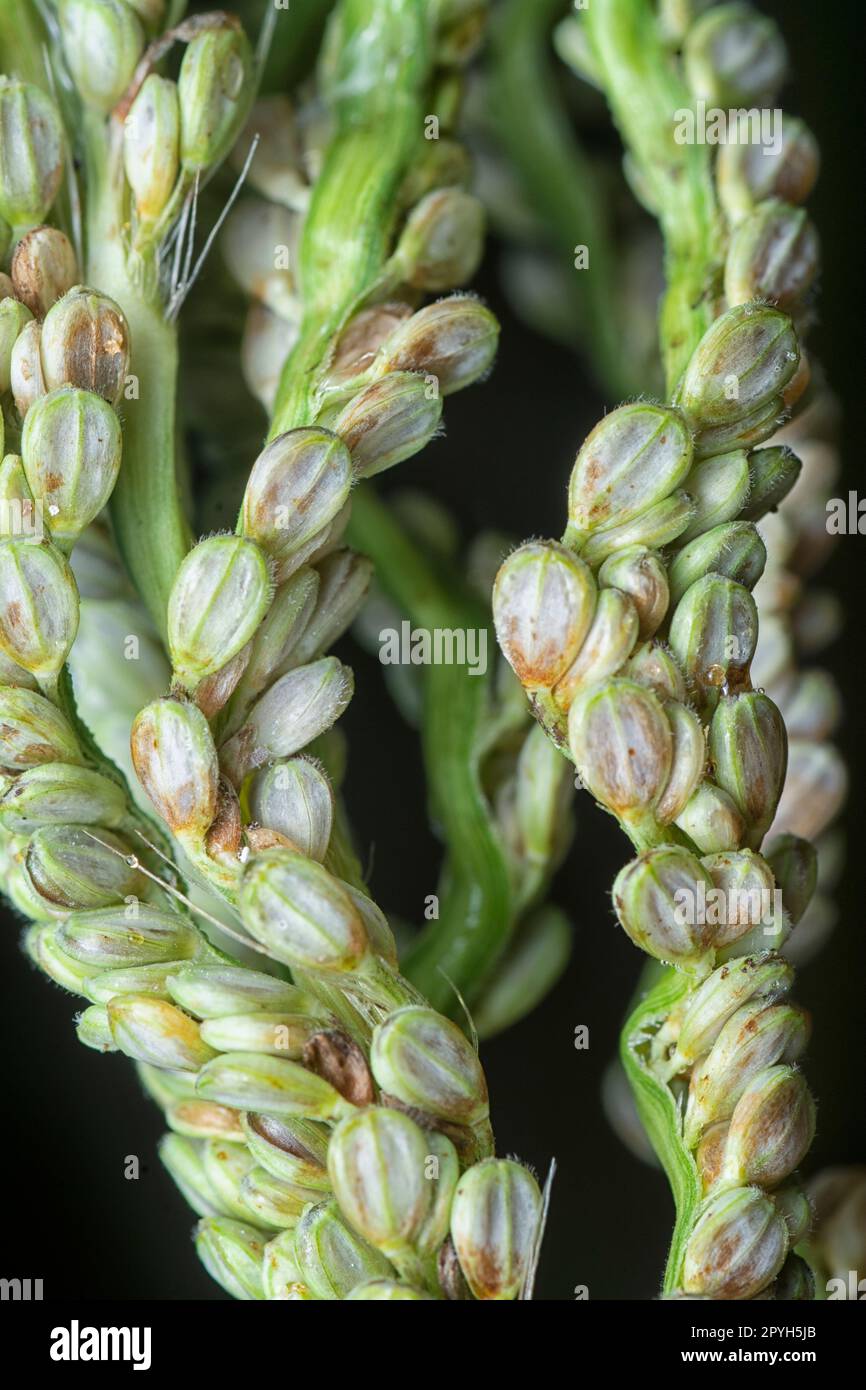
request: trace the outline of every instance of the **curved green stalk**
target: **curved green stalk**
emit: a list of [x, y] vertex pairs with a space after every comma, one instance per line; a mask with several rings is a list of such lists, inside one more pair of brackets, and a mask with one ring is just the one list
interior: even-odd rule
[[165, 637], [167, 599], [178, 568], [193, 539], [181, 505], [175, 466], [177, 350], [176, 328], [165, 320], [154, 261], [127, 257], [122, 228], [121, 163], [119, 146], [102, 118], [85, 111], [83, 118], [88, 195], [86, 268], [89, 281], [120, 303], [129, 325], [131, 353], [129, 387], [122, 402], [123, 456], [120, 474], [109, 506], [121, 557], [160, 634]]
[[491, 98], [498, 133], [518, 171], [532, 207], [539, 212], [567, 266], [572, 268], [577, 244], [589, 247], [591, 269], [570, 271], [575, 314], [590, 359], [597, 364], [599, 375], [615, 396], [626, 396], [638, 389], [622, 352], [622, 336], [617, 315], [616, 264], [612, 239], [595, 171], [578, 143], [557, 90], [555, 76], [548, 55], [551, 27], [564, 11], [563, 0], [507, 0], [493, 28]]
[[[319, 392], [329, 355], [344, 323], [365, 293], [369, 291], [386, 260], [396, 204], [395, 195], [423, 133], [422, 95], [429, 73], [428, 18], [420, 0], [397, 0], [377, 10], [374, 0], [352, 0], [339, 12], [344, 34], [355, 36], [343, 45], [344, 65], [335, 73], [324, 73], [337, 123], [305, 222], [299, 257], [299, 275], [305, 308], [299, 340], [284, 365], [271, 420], [269, 438], [315, 420]], [[394, 74], [392, 81], [364, 67], [371, 51], [379, 51], [383, 66]], [[384, 48], [374, 41], [377, 33], [388, 31]], [[386, 62], [391, 53], [401, 61]]]
[[[424, 929], [408, 954], [403, 970], [434, 1006], [446, 1012], [458, 1009], [454, 985], [472, 1002], [508, 940], [516, 910], [506, 861], [480, 784], [478, 736], [488, 711], [489, 685], [485, 677], [473, 676], [457, 665], [432, 665], [425, 669], [423, 737], [425, 763], [431, 798], [449, 853], [437, 920]], [[495, 639], [481, 606], [444, 589], [434, 570], [366, 485], [355, 494], [349, 535], [354, 544], [373, 559], [382, 585], [416, 625], [425, 629], [482, 628], [488, 631], [488, 651], [495, 650]]]
[[670, 54], [662, 42], [651, 0], [606, 0], [588, 7], [584, 19], [602, 74], [606, 95], [623, 139], [649, 191], [664, 236], [667, 289], [661, 306], [660, 337], [668, 390], [672, 391], [699, 340], [713, 321], [721, 271], [722, 235], [713, 183], [709, 146], [676, 142], [676, 113], [692, 107], [692, 96], [675, 71]]
[[[620, 1045], [620, 1056], [644, 1127], [670, 1184], [676, 1211], [676, 1220], [664, 1279], [664, 1292], [669, 1293], [679, 1287], [685, 1248], [701, 1199], [701, 1185], [694, 1159], [682, 1140], [682, 1120], [677, 1102], [668, 1085], [655, 1075], [650, 1054], [653, 1035], [669, 1016], [672, 1010], [693, 987], [689, 978], [674, 970], [667, 970], [662, 977], [638, 1003], [622, 1030]], [[645, 974], [657, 973], [652, 963]]]

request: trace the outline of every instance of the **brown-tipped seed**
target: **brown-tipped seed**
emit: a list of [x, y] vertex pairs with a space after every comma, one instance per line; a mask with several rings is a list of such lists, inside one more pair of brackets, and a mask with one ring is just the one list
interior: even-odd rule
[[166, 698], [145, 707], [134, 720], [131, 736], [132, 759], [138, 778], [161, 817], [175, 834], [197, 841], [207, 832], [217, 813], [219, 770], [216, 752], [208, 723], [201, 711], [192, 703]]
[[492, 366], [498, 345], [499, 325], [492, 313], [473, 297], [455, 295], [432, 304], [414, 314], [391, 335], [381, 347], [374, 368], [376, 376], [395, 371], [415, 372], [434, 379], [440, 393], [445, 396], [465, 388], [483, 376]]
[[100, 395], [112, 405], [117, 406], [122, 396], [129, 364], [130, 343], [128, 325], [121, 309], [111, 298], [78, 285], [56, 302], [46, 315], [41, 338], [41, 358], [47, 390], [70, 384]]
[[624, 820], [637, 820], [651, 812], [669, 780], [673, 755], [672, 731], [662, 704], [652, 692], [633, 681], [615, 678], [579, 693], [569, 713], [569, 746], [583, 783], [600, 802]]
[[386, 470], [416, 454], [434, 437], [440, 425], [443, 403], [441, 395], [419, 374], [407, 372], [392, 372], [365, 387], [347, 405], [334, 422], [334, 431], [343, 439], [351, 454], [355, 472], [362, 477], [369, 477]]
[[226, 666], [253, 637], [270, 604], [272, 590], [265, 554], [253, 541], [237, 536], [212, 536], [202, 541], [186, 555], [176, 575], [169, 597], [167, 619], [169, 653], [179, 681], [190, 690]]
[[608, 414], [591, 432], [578, 453], [569, 483], [569, 525], [577, 540], [604, 526], [623, 526], [672, 494], [689, 470], [692, 458], [692, 444], [689, 430], [678, 410], [640, 402], [622, 406]]
[[29, 409], [23, 426], [21, 444], [23, 466], [33, 495], [42, 499], [53, 538], [67, 551], [108, 501], [120, 470], [122, 445], [120, 422], [113, 408], [96, 393], [66, 386], [41, 396]]
[[10, 272], [16, 295], [37, 318], [42, 318], [55, 303], [75, 285], [77, 278], [77, 264], [72, 244], [63, 232], [50, 226], [40, 226], [31, 230], [19, 241], [12, 259]]
[[333, 384], [339, 384], [362, 374], [370, 368], [380, 347], [387, 341], [399, 326], [412, 316], [412, 308], [408, 305], [397, 302], [371, 306], [362, 310], [351, 319], [340, 336], [334, 349], [328, 372], [328, 381]]
[[11, 659], [42, 680], [54, 679], [63, 667], [78, 630], [79, 608], [78, 591], [72, 571], [60, 550], [46, 542], [7, 540], [0, 542], [0, 646]]
[[723, 1180], [741, 1185], [752, 1184], [771, 1190], [795, 1170], [811, 1145], [815, 1130], [815, 1105], [802, 1074], [793, 1067], [776, 1065], [759, 1072], [751, 1081], [740, 1096], [731, 1118], [723, 1168]]
[[542, 1198], [536, 1181], [528, 1170], [512, 1160], [489, 1159], [468, 1169], [458, 1183], [451, 1214], [451, 1235], [463, 1273], [475, 1298], [486, 1301], [514, 1300], [519, 1296], [530, 1267], [539, 1232], [542, 1209]]
[[712, 881], [699, 861], [685, 849], [674, 846], [664, 846], [643, 853], [621, 870], [613, 885], [613, 902], [619, 921], [635, 945], [652, 956], [690, 973], [706, 973], [711, 966], [715, 929], [697, 909], [698, 899], [712, 889]]
[[741, 222], [730, 241], [725, 269], [725, 293], [729, 304], [734, 305], [761, 298], [770, 301], [789, 312], [797, 308], [814, 281], [820, 262], [820, 246], [817, 231], [805, 211], [777, 200], [767, 200]]
[[528, 690], [551, 689], [577, 657], [590, 628], [596, 603], [596, 585], [587, 566], [564, 547], [552, 542], [529, 542], [508, 556], [497, 574], [493, 595], [493, 611], [499, 645], [521, 683]]
[[222, 769], [239, 789], [247, 774], [272, 759], [291, 756], [332, 726], [348, 705], [353, 693], [352, 671], [333, 657], [327, 657], [289, 672], [274, 683], [251, 709], [246, 722], [235, 735], [222, 746], [220, 753]]
[[686, 1293], [709, 1296], [714, 1299], [748, 1300], [756, 1297], [776, 1276], [784, 1263], [789, 1247], [786, 1224], [775, 1210], [772, 1202], [757, 1188], [738, 1187], [710, 1199], [702, 1212], [687, 1245], [683, 1271], [683, 1286]]
[[373, 1073], [381, 1089], [404, 1103], [447, 1121], [467, 1125], [477, 1125], [487, 1118], [489, 1111], [486, 1081], [476, 1053], [459, 1027], [431, 1009], [411, 1006], [396, 1011], [374, 1030], [370, 1056]]
[[318, 426], [290, 431], [274, 439], [257, 458], [248, 482], [243, 502], [243, 526], [245, 534], [256, 540], [277, 565], [277, 579], [285, 578], [294, 566], [292, 561], [302, 547], [319, 535], [336, 516], [347, 500], [352, 482], [351, 456], [343, 441], [335, 434]]
[[666, 615], [670, 597], [667, 574], [663, 561], [657, 553], [642, 546], [633, 546], [607, 558], [598, 570], [598, 582], [601, 588], [616, 588], [629, 595], [634, 603], [639, 618], [639, 639], [645, 642], [654, 635]]

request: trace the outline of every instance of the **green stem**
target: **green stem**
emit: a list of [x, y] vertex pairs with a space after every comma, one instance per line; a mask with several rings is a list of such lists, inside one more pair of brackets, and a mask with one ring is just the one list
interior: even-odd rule
[[670, 1293], [679, 1287], [685, 1247], [694, 1224], [701, 1199], [701, 1185], [694, 1159], [683, 1143], [680, 1110], [672, 1091], [653, 1073], [646, 1055], [646, 1046], [656, 1029], [664, 1023], [671, 1012], [694, 987], [694, 982], [680, 972], [669, 970], [639, 1003], [627, 1021], [621, 1034], [620, 1055], [642, 1123], [668, 1179], [675, 1203], [676, 1219], [664, 1280], [664, 1292]]
[[692, 107], [692, 98], [660, 36], [651, 0], [606, 0], [588, 7], [585, 18], [612, 112], [625, 143], [649, 189], [664, 236], [667, 288], [661, 308], [660, 334], [668, 391], [672, 392], [698, 342], [713, 321], [721, 274], [722, 241], [721, 222], [717, 209], [709, 146], [695, 143], [676, 143], [677, 114]]
[[[488, 715], [489, 681], [456, 665], [432, 665], [425, 668], [423, 730], [423, 747], [428, 784], [436, 818], [449, 851], [438, 917], [421, 932], [404, 962], [405, 973], [438, 1010], [457, 1012], [454, 984], [472, 1002], [509, 939], [515, 908], [507, 864], [480, 782], [477, 737]], [[495, 652], [495, 640], [480, 605], [448, 593], [417, 546], [406, 536], [367, 484], [355, 493], [349, 539], [374, 560], [381, 583], [415, 626], [428, 629], [480, 628], [487, 632], [488, 652]]]
[[153, 261], [126, 254], [122, 225], [119, 150], [112, 128], [91, 112], [83, 115], [88, 194], [87, 207], [87, 275], [90, 283], [119, 302], [130, 326], [130, 385], [121, 407], [123, 426], [123, 456], [120, 474], [110, 504], [116, 538], [123, 561], [159, 632], [165, 637], [168, 596], [178, 568], [193, 540], [182, 508], [175, 469], [175, 404], [177, 369], [177, 342], [175, 326], [166, 322]]
[[334, 103], [337, 123], [305, 222], [299, 257], [299, 275], [305, 310], [299, 340], [284, 365], [271, 420], [270, 438], [315, 421], [329, 355], [347, 319], [373, 285], [387, 259], [396, 206], [396, 194], [423, 133], [422, 97], [429, 74], [426, 13], [418, 0], [395, 0], [372, 17], [373, 30], [393, 23], [397, 53], [386, 79], [376, 80], [363, 68], [365, 45], [372, 52], [373, 40], [362, 32], [352, 34], [353, 21], [360, 27], [372, 0], [353, 0], [342, 7], [346, 72], [336, 84]]
[[[617, 315], [616, 258], [598, 178], [576, 139], [558, 90], [549, 54], [551, 27], [564, 11], [563, 0], [507, 0], [493, 28], [492, 104], [497, 130], [525, 188], [529, 202], [550, 233], [570, 275], [576, 321], [590, 355], [608, 389], [619, 397], [632, 394], [637, 388], [622, 350], [622, 334]], [[585, 245], [589, 250], [590, 268], [579, 270], [574, 267], [575, 247]]]

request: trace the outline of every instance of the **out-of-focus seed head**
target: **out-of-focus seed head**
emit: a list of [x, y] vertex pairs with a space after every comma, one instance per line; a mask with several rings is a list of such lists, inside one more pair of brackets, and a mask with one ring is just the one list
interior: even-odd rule
[[765, 543], [753, 524], [746, 521], [736, 521], [717, 527], [689, 543], [673, 557], [669, 569], [672, 604], [678, 604], [688, 589], [711, 572], [733, 581], [749, 589], [753, 588], [764, 571], [767, 554]]
[[787, 737], [784, 722], [775, 704], [763, 692], [750, 692], [736, 696], [722, 696], [709, 727], [709, 748], [715, 780], [730, 796], [747, 822], [746, 845], [757, 848], [773, 821], [785, 781], [787, 762]]
[[11, 777], [45, 763], [79, 764], [84, 760], [75, 732], [63, 714], [48, 700], [34, 691], [0, 684], [0, 774]]
[[212, 1216], [200, 1221], [196, 1231], [196, 1251], [209, 1275], [233, 1298], [249, 1301], [264, 1299], [262, 1281], [263, 1255], [266, 1245], [260, 1228], [219, 1216]]
[[33, 496], [41, 498], [52, 535], [61, 547], [68, 549], [103, 508], [111, 494], [120, 468], [122, 445], [120, 422], [112, 407], [100, 396], [88, 390], [67, 386], [51, 391], [34, 402], [25, 419], [21, 444], [23, 465]]
[[690, 469], [692, 458], [692, 444], [689, 429], [679, 412], [671, 408], [639, 402], [622, 406], [608, 414], [591, 432], [578, 453], [569, 484], [569, 525], [578, 538], [583, 538], [599, 528], [624, 525], [671, 495]]
[[270, 201], [296, 212], [304, 212], [309, 203], [310, 190], [303, 166], [300, 120], [288, 95], [281, 92], [258, 97], [254, 103], [244, 130], [232, 154], [231, 163], [240, 171], [253, 138], [257, 136], [259, 141], [248, 174], [249, 185]]
[[766, 1067], [795, 1061], [806, 1047], [810, 1032], [809, 1015], [790, 1003], [767, 1004], [762, 1000], [755, 1000], [740, 1008], [723, 1026], [708, 1056], [693, 1070], [684, 1119], [684, 1141], [689, 1148], [694, 1148], [703, 1130], [710, 1124], [729, 1119], [739, 1099], [753, 1078]]
[[300, 313], [298, 286], [295, 271], [300, 233], [300, 219], [287, 208], [260, 198], [248, 197], [237, 203], [227, 219], [220, 239], [223, 256], [232, 275], [251, 297], [262, 302], [288, 322], [298, 320]]
[[12, 358], [15, 344], [26, 324], [32, 321], [32, 315], [29, 309], [16, 298], [6, 296], [0, 302], [0, 392], [5, 393], [11, 389], [12, 379]]
[[414, 372], [434, 381], [428, 383], [445, 396], [465, 388], [486, 374], [492, 366], [498, 345], [499, 325], [493, 314], [477, 300], [467, 295], [456, 295], [438, 301], [420, 310], [399, 326], [381, 346], [373, 368], [375, 375], [380, 376], [395, 371]]
[[201, 1038], [199, 1025], [181, 1010], [168, 1002], [145, 995], [117, 995], [107, 1004], [112, 1036], [117, 1047], [128, 1056], [151, 1065], [176, 1070], [197, 1071], [216, 1054]]
[[768, 846], [765, 857], [782, 892], [785, 910], [793, 926], [799, 922], [812, 900], [818, 881], [818, 855], [816, 849], [809, 841], [792, 834], [784, 834], [773, 840]]
[[814, 1272], [806, 1260], [792, 1252], [787, 1258], [773, 1286], [773, 1297], [778, 1301], [806, 1301], [811, 1302], [815, 1300], [816, 1283]]
[[569, 746], [583, 783], [598, 801], [624, 820], [639, 819], [652, 811], [669, 780], [673, 754], [673, 742], [670, 724], [661, 703], [652, 692], [633, 681], [615, 678], [579, 693], [569, 713]]
[[794, 978], [793, 967], [780, 956], [769, 952], [737, 960], [715, 969], [690, 997], [684, 1014], [677, 1041], [677, 1053], [687, 1064], [692, 1064], [709, 1052], [723, 1028], [739, 1009], [751, 1001], [762, 1001], [767, 1005], [782, 997], [791, 988]]
[[690, 838], [702, 854], [711, 854], [738, 849], [746, 830], [745, 819], [730, 796], [711, 781], [705, 779], [695, 791], [681, 811], [675, 818], [676, 823]]
[[439, 428], [443, 406], [442, 397], [423, 376], [409, 372], [392, 372], [363, 388], [348, 404], [334, 422], [334, 432], [341, 437], [351, 453], [353, 466], [358, 476], [369, 477], [392, 467], [417, 453], [429, 443]]
[[68, 912], [114, 906], [141, 892], [143, 881], [136, 868], [127, 862], [128, 847], [110, 832], [101, 828], [92, 832], [77, 826], [51, 826], [38, 830], [32, 837], [25, 856], [25, 869], [32, 889], [53, 915], [64, 915]]
[[483, 206], [477, 198], [458, 187], [444, 187], [429, 192], [412, 210], [398, 241], [392, 260], [395, 271], [404, 283], [415, 289], [435, 293], [464, 286], [473, 277], [480, 263], [483, 247], [485, 217]]
[[54, 102], [36, 86], [3, 76], [0, 80], [0, 214], [13, 229], [30, 227], [43, 222], [53, 203], [61, 184], [66, 154], [66, 143], [61, 120]]
[[299, 751], [330, 727], [346, 709], [353, 692], [352, 672], [333, 657], [328, 657], [289, 672], [278, 680], [253, 706], [244, 725], [221, 749], [221, 765], [226, 775], [239, 787], [248, 773], [271, 759], [288, 757]]
[[723, 1180], [740, 1185], [752, 1184], [771, 1189], [790, 1175], [803, 1159], [814, 1138], [816, 1116], [815, 1105], [802, 1074], [793, 1067], [778, 1065], [765, 1069], [752, 1079], [740, 1096], [731, 1118], [722, 1172]]
[[809, 1184], [809, 1194], [815, 1209], [814, 1229], [811, 1242], [828, 1274], [842, 1281], [842, 1288], [836, 1287], [836, 1297], [848, 1299], [852, 1296], [847, 1287], [851, 1268], [861, 1273], [866, 1267], [866, 1166], [832, 1167], [819, 1173]]
[[0, 799], [0, 827], [11, 833], [26, 835], [41, 826], [64, 824], [119, 826], [127, 816], [126, 794], [117, 783], [88, 768], [60, 763], [43, 763], [22, 773]]
[[613, 902], [619, 921], [634, 944], [652, 956], [688, 973], [705, 974], [711, 967], [715, 930], [697, 910], [700, 892], [712, 891], [712, 881], [697, 858], [686, 850], [675, 846], [664, 846], [644, 853], [621, 870], [613, 885]]
[[111, 298], [78, 285], [56, 302], [46, 315], [41, 336], [41, 355], [46, 387], [49, 391], [68, 384], [96, 393], [115, 406], [121, 401], [129, 364], [130, 343], [128, 327], [122, 310]]
[[410, 1006], [396, 1011], [374, 1030], [370, 1059], [374, 1076], [381, 1089], [408, 1106], [418, 1108], [441, 1119], [464, 1125], [476, 1125], [486, 1119], [489, 1112], [486, 1082], [476, 1052], [458, 1027], [432, 1009]]
[[775, 199], [763, 203], [739, 224], [730, 241], [725, 267], [725, 294], [729, 305], [742, 304], [754, 299], [765, 299], [790, 312], [798, 307], [815, 279], [820, 264], [820, 245], [817, 231], [805, 211]]
[[776, 834], [792, 833], [814, 841], [833, 822], [846, 798], [848, 787], [848, 771], [842, 756], [833, 745], [816, 743], [808, 739], [799, 738], [790, 740], [787, 775], [772, 828]]
[[792, 1249], [803, 1241], [808, 1234], [813, 1223], [813, 1212], [809, 1198], [803, 1188], [794, 1182], [786, 1184], [774, 1193], [774, 1200], [776, 1208], [786, 1221], [789, 1234], [789, 1244]]
[[24, 324], [11, 350], [9, 374], [12, 393], [19, 417], [23, 420], [32, 404], [47, 391], [41, 353], [42, 323], [32, 319]]
[[666, 615], [670, 597], [666, 568], [661, 558], [656, 552], [638, 545], [629, 547], [605, 560], [598, 572], [598, 581], [601, 588], [615, 588], [628, 595], [634, 604], [639, 619], [639, 639], [645, 642], [654, 635]]
[[541, 1218], [542, 1200], [538, 1185], [528, 1170], [512, 1160], [488, 1159], [468, 1169], [460, 1179], [454, 1199], [451, 1218], [451, 1234], [462, 1271], [476, 1299], [502, 1301], [518, 1298], [529, 1268]]
[[322, 531], [336, 516], [348, 498], [352, 480], [352, 465], [349, 450], [337, 435], [317, 426], [290, 431], [274, 439], [256, 459], [244, 496], [243, 525], [245, 534], [253, 538], [277, 564], [278, 580], [290, 572], [295, 554]]
[[120, 100], [130, 83], [143, 50], [145, 41], [142, 27], [131, 6], [123, 0], [60, 0], [59, 13], [60, 29], [66, 63], [82, 102], [106, 116]]
[[[749, 430], [766, 414], [778, 414], [781, 408], [780, 395], [796, 372], [800, 356], [796, 332], [789, 318], [779, 310], [758, 301], [733, 306], [711, 325], [693, 353], [677, 392], [677, 401], [693, 429], [704, 432], [715, 426]], [[728, 447], [735, 448], [738, 442], [735, 437]], [[711, 452], [720, 453], [725, 450], [715, 447]]]
[[793, 451], [785, 446], [772, 446], [754, 451], [748, 455], [749, 479], [748, 498], [739, 514], [741, 520], [756, 522], [769, 512], [775, 511], [794, 486], [802, 470], [802, 463]]
[[718, 702], [721, 690], [735, 691], [747, 685], [750, 665], [756, 649], [758, 633], [758, 614], [754, 598], [744, 586], [715, 574], [711, 574], [693, 584], [678, 603], [671, 622], [670, 633], [671, 647], [685, 674], [690, 688], [702, 709], [713, 710]]
[[671, 773], [663, 791], [656, 804], [655, 813], [657, 820], [662, 824], [669, 824], [681, 814], [704, 776], [707, 758], [704, 731], [696, 714], [681, 703], [674, 701], [666, 703], [665, 710], [670, 723], [673, 741], [673, 751]]
[[10, 272], [16, 295], [37, 318], [42, 318], [60, 298], [76, 284], [78, 278], [75, 252], [67, 236], [61, 230], [48, 226], [37, 226], [24, 235], [17, 244], [12, 260]]
[[694, 509], [689, 525], [677, 540], [678, 545], [682, 545], [740, 515], [749, 495], [750, 477], [746, 453], [742, 449], [697, 462], [689, 474], [684, 485], [692, 500]]
[[433, 1182], [428, 1174], [429, 1138], [410, 1117], [396, 1110], [369, 1107], [341, 1121], [332, 1133], [328, 1150], [328, 1169], [334, 1193], [344, 1215], [354, 1229], [386, 1256], [399, 1256], [414, 1245], [429, 1215], [434, 1198]]
[[362, 963], [369, 950], [367, 934], [358, 911], [338, 881], [319, 864], [299, 853], [282, 849], [275, 849], [252, 857], [245, 868], [238, 902], [244, 922], [251, 934], [283, 961], [300, 969], [341, 973], [354, 970]]
[[178, 571], [169, 597], [167, 618], [169, 651], [176, 676], [189, 690], [225, 666], [251, 639], [268, 609], [271, 599], [271, 584], [265, 555], [255, 542], [236, 536], [213, 536], [202, 541], [188, 553]]
[[152, 73], [146, 77], [125, 118], [123, 132], [123, 150], [125, 174], [132, 193], [136, 216], [140, 227], [145, 231], [156, 223], [168, 204], [178, 176], [180, 155], [180, 112], [177, 87], [174, 82]]
[[287, 761], [274, 763], [254, 776], [248, 792], [250, 811], [253, 818], [264, 827], [281, 833], [303, 854], [320, 862], [324, 859], [329, 843], [334, 817], [334, 795], [329, 779], [321, 768], [309, 759], [298, 757]]
[[180, 148], [182, 168], [189, 174], [203, 173], [222, 161], [232, 146], [246, 114], [246, 98], [252, 66], [252, 55], [249, 43], [239, 23], [227, 15], [224, 27], [202, 30], [188, 44], [181, 66], [178, 82], [181, 139]]
[[776, 1277], [786, 1258], [789, 1246], [786, 1226], [769, 1199], [757, 1187], [737, 1187], [711, 1198], [704, 1208], [687, 1245], [683, 1271], [683, 1287], [687, 1293], [709, 1296], [714, 1299], [748, 1300], [756, 1297]]
[[178, 914], [165, 912], [145, 904], [136, 904], [119, 909], [114, 907], [95, 911], [74, 913], [63, 921], [58, 930], [58, 937], [65, 951], [73, 958], [98, 970], [111, 970], [170, 962], [180, 962], [196, 953], [202, 941], [192, 924]]
[[216, 816], [218, 805], [219, 766], [208, 721], [194, 704], [167, 697], [146, 706], [134, 720], [131, 736], [131, 751], [136, 774], [154, 806], [173, 833], [198, 841], [204, 836]]
[[753, 139], [751, 124], [746, 116], [740, 118], [734, 132], [735, 136], [720, 147], [717, 155], [716, 178], [720, 201], [730, 221], [736, 224], [766, 199], [779, 198], [790, 204], [802, 204], [807, 200], [817, 180], [821, 155], [816, 139], [801, 120], [785, 113], [782, 122], [781, 139], [776, 128], [770, 138]]
[[578, 691], [618, 673], [632, 652], [639, 635], [639, 617], [634, 603], [629, 595], [616, 588], [604, 588], [598, 594], [591, 624], [576, 658], [554, 688], [554, 699], [563, 710], [569, 710]]
[[788, 62], [786, 49], [777, 25], [748, 4], [731, 3], [714, 7], [697, 21], [687, 32], [684, 43], [684, 62], [687, 79], [694, 96], [710, 104], [733, 108], [770, 104], [785, 80]]
[[357, 1235], [346, 1222], [336, 1203], [331, 1201], [308, 1207], [296, 1227], [294, 1243], [300, 1278], [316, 1298], [329, 1300], [344, 1299], [358, 1285], [370, 1280], [387, 1278], [393, 1271], [385, 1257]]
[[551, 689], [577, 658], [591, 625], [596, 603], [596, 586], [588, 567], [563, 547], [552, 542], [529, 542], [507, 557], [497, 574], [493, 595], [493, 611], [499, 645], [521, 683], [528, 690]]
[[53, 680], [59, 675], [77, 633], [79, 617], [78, 591], [71, 568], [59, 550], [47, 543], [12, 539], [0, 542], [0, 645], [7, 656], [41, 680]]

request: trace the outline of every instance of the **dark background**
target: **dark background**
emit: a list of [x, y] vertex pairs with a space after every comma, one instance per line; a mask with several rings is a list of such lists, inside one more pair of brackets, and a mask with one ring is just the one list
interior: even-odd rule
[[[76, 1002], [32, 970], [18, 948], [20, 924], [7, 915], [0, 938], [5, 1001], [0, 1013], [0, 1054], [6, 1079], [1, 1154], [4, 1202], [0, 1275], [44, 1278], [46, 1298], [211, 1299], [224, 1297], [200, 1268], [189, 1237], [194, 1218], [155, 1157], [161, 1115], [140, 1093], [124, 1057], [100, 1057], [77, 1045], [72, 1026]], [[576, 947], [569, 973], [536, 1014], [483, 1048], [500, 1153], [515, 1153], [544, 1173], [553, 1155], [559, 1164], [537, 1296], [565, 1300], [583, 1283], [593, 1299], [648, 1299], [657, 1292], [673, 1210], [663, 1176], [633, 1159], [609, 1129], [598, 1092], [639, 967], [638, 955], [612, 923], [608, 889], [627, 852], [616, 825], [581, 801], [576, 843], [554, 893], [575, 923]], [[490, 383], [448, 400], [448, 446], [438, 443], [399, 480], [432, 490], [458, 515], [467, 537], [486, 526], [522, 535], [560, 533], [567, 475], [576, 448], [605, 406], [588, 365], [525, 330], [512, 316], [497, 283], [495, 247], [479, 287], [503, 322], [499, 362]], [[846, 407], [843, 494], [859, 487], [863, 448], [856, 429], [863, 400], [863, 272], [862, 9], [859, 3], [782, 0], [761, 7], [781, 21], [797, 78], [785, 94], [785, 108], [805, 116], [821, 142], [824, 171], [810, 206], [826, 248], [820, 323], [810, 344]], [[363, 828], [362, 858], [374, 847], [373, 895], [407, 919], [420, 922], [424, 897], [435, 888], [439, 851], [427, 828], [417, 743], [387, 703], [378, 662], [347, 646], [346, 657], [356, 668], [357, 693], [344, 722], [350, 741], [349, 807], [355, 826]], [[800, 973], [797, 996], [814, 1014], [815, 1032], [805, 1067], [820, 1104], [818, 1134], [806, 1172], [837, 1162], [866, 1161], [866, 1049], [863, 1042], [866, 955], [857, 849], [839, 894], [842, 916], [828, 947]], [[863, 757], [860, 663], [866, 537], [843, 537], [825, 577], [845, 599], [849, 628], [825, 659], [843, 688], [847, 717], [839, 736], [850, 765], [852, 790], [847, 814], [853, 847], [861, 830]], [[578, 1023], [590, 1028], [590, 1051], [575, 1052], [572, 1037]], [[134, 1153], [142, 1161], [139, 1181], [124, 1180], [124, 1158]]]

